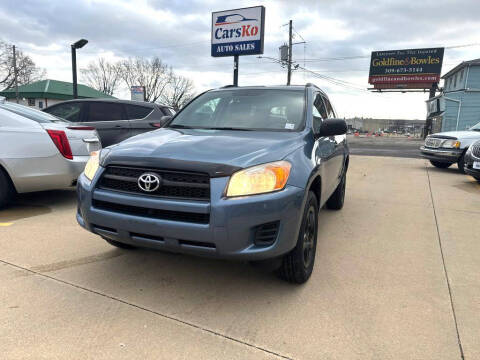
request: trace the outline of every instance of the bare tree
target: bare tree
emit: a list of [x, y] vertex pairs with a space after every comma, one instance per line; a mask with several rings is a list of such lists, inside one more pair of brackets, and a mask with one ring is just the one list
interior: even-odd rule
[[86, 68], [80, 70], [81, 72], [83, 81], [88, 85], [93, 88], [106, 94], [111, 95], [118, 89], [122, 78], [121, 75], [120, 65], [109, 62], [103, 58], [101, 58], [96, 61], [91, 62]]
[[165, 105], [170, 106], [177, 111], [181, 108], [193, 98], [194, 94], [193, 92], [194, 88], [192, 80], [182, 76], [173, 74], [168, 84], [165, 89], [162, 93], [160, 97], [160, 102]]
[[[46, 77], [46, 71], [36, 66], [32, 59], [21, 51], [17, 51], [16, 54], [17, 76], [18, 84], [21, 85], [28, 84], [35, 81], [43, 79]], [[14, 86], [14, 79], [13, 56], [12, 46], [0, 40], [0, 88], [7, 90]]]
[[173, 75], [172, 70], [157, 57], [149, 59], [147, 58], [130, 58], [120, 62], [121, 76], [124, 81], [129, 88], [132, 86], [145, 86], [145, 97], [147, 102], [154, 102], [158, 100], [170, 82]]

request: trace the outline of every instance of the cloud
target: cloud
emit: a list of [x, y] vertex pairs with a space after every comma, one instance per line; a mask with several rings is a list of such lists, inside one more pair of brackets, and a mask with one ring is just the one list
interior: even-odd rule
[[[288, 29], [284, 25], [292, 18], [297, 42], [303, 37], [307, 43], [294, 46], [294, 60], [307, 68], [367, 89], [369, 58], [322, 61], [303, 61], [303, 59], [318, 59], [347, 56], [368, 56], [374, 50], [460, 45], [477, 42], [480, 37], [477, 0], [463, 1], [431, 0], [419, 2], [379, 1], [336, 1], [330, 0], [288, 1], [148, 0], [133, 1], [123, 0], [81, 0], [19, 1], [5, 0], [0, 3], [0, 37], [16, 45], [31, 56], [38, 65], [46, 68], [50, 77], [69, 81], [71, 77], [70, 44], [80, 38], [88, 38], [89, 44], [77, 52], [77, 60], [80, 68], [101, 56], [112, 60], [132, 56], [158, 56], [179, 72], [194, 79], [197, 91], [232, 83], [232, 58], [210, 58], [211, 12], [234, 8], [263, 4], [266, 8], [265, 56], [278, 57], [278, 47], [287, 41]], [[314, 82], [326, 90], [340, 112], [348, 116], [360, 116], [425, 118], [425, 94], [373, 94], [347, 87], [335, 85], [298, 70], [293, 73], [293, 83]], [[269, 60], [248, 56], [240, 58], [240, 85], [284, 84], [286, 79], [286, 70]], [[444, 73], [461, 61], [478, 57], [479, 46], [445, 50]], [[120, 96], [129, 96], [124, 89]]]

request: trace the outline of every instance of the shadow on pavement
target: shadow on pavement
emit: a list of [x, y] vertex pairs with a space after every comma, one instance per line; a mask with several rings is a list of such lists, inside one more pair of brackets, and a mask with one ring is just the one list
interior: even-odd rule
[[70, 207], [75, 206], [76, 200], [76, 194], [74, 190], [69, 189], [67, 190], [61, 190], [38, 192], [19, 194], [10, 206], [4, 210], [0, 210], [0, 222], [8, 222], [32, 217], [52, 212], [52, 207]]

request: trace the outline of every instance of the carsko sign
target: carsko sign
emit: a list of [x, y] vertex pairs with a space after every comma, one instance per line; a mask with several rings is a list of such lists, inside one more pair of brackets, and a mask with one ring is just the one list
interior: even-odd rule
[[378, 89], [394, 89], [398, 88], [419, 89], [429, 88], [432, 84], [440, 81], [440, 77], [443, 59], [444, 48], [426, 48], [424, 49], [394, 50], [384, 51], [374, 51], [371, 56], [369, 78], [369, 83]]
[[264, 42], [264, 31], [265, 9], [263, 6], [252, 7], [230, 10], [212, 13], [211, 53], [211, 56], [216, 57], [239, 55], [246, 55], [263, 54]]

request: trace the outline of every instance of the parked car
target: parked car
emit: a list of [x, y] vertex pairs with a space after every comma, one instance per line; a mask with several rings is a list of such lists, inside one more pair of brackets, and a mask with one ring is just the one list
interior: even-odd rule
[[89, 157], [90, 152], [99, 150], [101, 146], [97, 133], [94, 128], [77, 126], [46, 113], [25, 106], [7, 102], [0, 98], [0, 208], [6, 206], [13, 198], [15, 194], [35, 191], [65, 188], [74, 185], [79, 174], [83, 171]]
[[427, 136], [424, 146], [423, 145], [420, 149], [422, 157], [429, 159], [432, 165], [438, 168], [447, 168], [456, 162], [461, 173], [464, 173], [465, 161], [465, 154], [470, 145], [477, 140], [480, 140], [480, 122], [466, 131], [456, 131], [442, 132]]
[[296, 283], [303, 283], [310, 277], [315, 259], [318, 212], [325, 204], [331, 209], [340, 210], [344, 203], [346, 178], [349, 161], [349, 152], [346, 140], [347, 125], [343, 119], [338, 119], [325, 93], [314, 85], [301, 86], [255, 87], [228, 87], [205, 92], [190, 103], [161, 129], [135, 137], [101, 151], [92, 156], [77, 185], [79, 203], [77, 221], [84, 228], [99, 235], [112, 245], [123, 248], [144, 247], [217, 257], [249, 260], [282, 259], [279, 272], [284, 279]]
[[167, 116], [171, 116], [175, 113], [173, 109], [153, 103], [113, 99], [78, 99], [64, 102], [47, 107], [43, 111], [62, 118], [80, 125], [87, 125], [96, 128], [99, 134], [104, 147], [118, 143], [132, 136], [159, 128], [168, 119]]
[[473, 176], [476, 180], [480, 181], [480, 140], [479, 140], [470, 145], [465, 155], [465, 164], [464, 169], [466, 174]]

